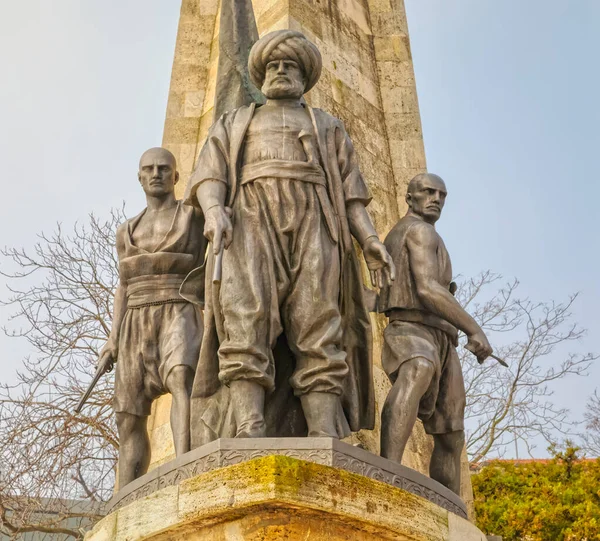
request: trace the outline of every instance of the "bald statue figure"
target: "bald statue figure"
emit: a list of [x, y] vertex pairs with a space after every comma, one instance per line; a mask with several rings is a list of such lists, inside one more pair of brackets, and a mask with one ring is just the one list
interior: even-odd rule
[[482, 329], [453, 297], [457, 285], [452, 280], [452, 269], [448, 252], [435, 227], [444, 205], [447, 193], [445, 184], [439, 176], [431, 174], [420, 174], [410, 181], [406, 196], [408, 212], [389, 233], [384, 243], [394, 261], [397, 271], [396, 279], [391, 286], [382, 288], [378, 309], [389, 317], [389, 326], [385, 329], [382, 364], [393, 385], [382, 410], [381, 455], [400, 463], [408, 440], [418, 416], [423, 422], [425, 431], [434, 437], [434, 449], [430, 465], [430, 476], [456, 493], [460, 494], [460, 460], [464, 442], [465, 389], [461, 367], [456, 351], [458, 330], [463, 331], [468, 337], [467, 349], [474, 353], [481, 364], [493, 351]]
[[138, 178], [146, 196], [147, 206], [139, 215], [118, 227], [116, 240], [119, 263], [120, 282], [115, 295], [113, 323], [110, 338], [100, 354], [100, 367], [111, 367], [116, 362], [114, 407], [120, 442], [118, 471], [120, 489], [146, 472], [149, 464], [150, 452], [146, 423], [153, 400], [165, 393], [172, 394], [171, 424], [176, 452], [178, 456], [190, 450], [190, 397], [203, 331], [201, 308], [203, 302], [202, 291], [197, 291], [197, 298], [185, 299], [178, 293], [187, 275], [203, 264], [206, 244], [203, 234], [203, 220], [198, 210], [175, 199], [174, 187], [179, 178], [174, 157], [166, 148], [152, 148], [144, 153], [140, 159]]

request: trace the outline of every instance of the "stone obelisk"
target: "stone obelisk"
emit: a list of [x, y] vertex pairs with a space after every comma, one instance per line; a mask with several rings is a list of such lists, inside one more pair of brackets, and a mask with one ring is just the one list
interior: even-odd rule
[[[362, 170], [373, 196], [369, 211], [381, 239], [405, 212], [404, 192], [408, 181], [416, 174], [427, 169], [404, 0], [252, 0], [259, 35], [282, 28], [299, 30], [318, 46], [323, 56], [323, 73], [319, 82], [306, 98], [313, 107], [319, 107], [343, 120], [356, 148]], [[178, 160], [182, 181], [178, 185], [181, 194], [213, 120], [219, 51], [219, 28], [220, 0], [182, 0], [162, 146], [171, 150]], [[175, 458], [169, 423], [169, 394], [156, 402], [149, 424], [152, 450], [151, 469]], [[431, 443], [419, 426], [416, 430], [405, 454], [404, 464], [427, 474]], [[385, 322], [383, 318], [374, 318], [374, 374], [379, 408], [386, 394], [389, 383], [379, 364], [381, 357], [381, 337]], [[379, 426], [375, 431], [360, 433], [353, 438], [373, 452], [379, 453]], [[462, 467], [465, 474], [462, 498], [470, 505], [472, 495], [466, 462]]]

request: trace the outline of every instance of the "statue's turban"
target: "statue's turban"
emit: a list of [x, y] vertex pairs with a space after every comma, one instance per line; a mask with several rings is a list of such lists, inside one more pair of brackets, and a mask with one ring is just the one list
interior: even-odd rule
[[317, 82], [321, 74], [322, 64], [321, 54], [315, 45], [308, 40], [302, 33], [290, 30], [279, 30], [267, 34], [255, 43], [250, 52], [248, 64], [250, 77], [254, 85], [260, 89], [264, 83], [266, 67], [269, 62], [277, 60], [292, 60], [296, 62], [305, 75], [306, 81], [305, 91], [310, 90]]

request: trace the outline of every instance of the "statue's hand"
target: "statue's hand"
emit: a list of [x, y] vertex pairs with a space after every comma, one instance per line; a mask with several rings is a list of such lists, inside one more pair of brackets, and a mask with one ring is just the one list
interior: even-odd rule
[[225, 250], [231, 245], [233, 232], [231, 219], [232, 211], [230, 208], [219, 205], [216, 205], [206, 210], [205, 215], [204, 235], [213, 245], [213, 249], [215, 254], [219, 253], [224, 245]]
[[374, 287], [382, 288], [385, 285], [390, 285], [395, 278], [395, 267], [391, 257], [383, 244], [377, 237], [373, 236], [367, 239], [363, 247], [363, 253], [368, 267], [370, 271], [371, 280]]
[[476, 356], [479, 363], [481, 364], [493, 353], [493, 349], [490, 344], [486, 336], [482, 330], [479, 330], [478, 332], [472, 335], [468, 336], [468, 342], [465, 347], [468, 350]]
[[112, 371], [114, 365], [117, 361], [118, 350], [116, 345], [110, 338], [109, 340], [102, 349], [99, 355], [99, 360], [97, 366], [97, 371], [101, 371], [104, 373]]

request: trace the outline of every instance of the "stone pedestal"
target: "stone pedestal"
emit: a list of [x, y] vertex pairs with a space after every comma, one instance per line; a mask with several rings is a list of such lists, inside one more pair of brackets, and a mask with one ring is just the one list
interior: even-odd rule
[[327, 438], [313, 439], [222, 440], [211, 443], [154, 470], [117, 494], [111, 503], [114, 509], [85, 536], [86, 541], [176, 540], [181, 541], [267, 541], [272, 540], [349, 541], [354, 540], [485, 541], [485, 536], [465, 518], [464, 504], [452, 493], [427, 477], [358, 448]]

